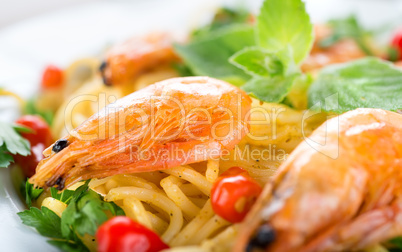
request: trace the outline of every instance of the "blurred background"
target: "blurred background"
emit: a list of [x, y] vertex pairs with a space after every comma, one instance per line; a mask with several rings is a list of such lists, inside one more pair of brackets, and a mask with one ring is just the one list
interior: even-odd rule
[[95, 2], [96, 0], [40, 0], [0, 0], [0, 28], [11, 24], [24, 19], [45, 13], [50, 11], [73, 6], [79, 4], [90, 2]]
[[[103, 51], [107, 46], [126, 39], [132, 36], [152, 31], [165, 30], [181, 34], [206, 22], [213, 16], [214, 10], [223, 5], [234, 6], [245, 6], [256, 12], [262, 0], [88, 0], [0, 0], [0, 86], [4, 86], [26, 98], [30, 96], [37, 90], [39, 77], [44, 66], [50, 63], [63, 67], [80, 57], [96, 55]], [[402, 23], [402, 0], [306, 0], [307, 7], [313, 22], [318, 23], [331, 19], [356, 14], [361, 22], [371, 29], [383, 29], [388, 31]]]

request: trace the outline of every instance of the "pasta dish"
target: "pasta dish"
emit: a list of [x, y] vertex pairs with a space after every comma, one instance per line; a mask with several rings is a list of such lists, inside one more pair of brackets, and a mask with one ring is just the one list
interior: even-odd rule
[[[381, 46], [373, 34], [367, 33], [354, 16], [313, 26], [301, 0], [265, 0], [256, 16], [244, 9], [219, 8], [210, 23], [191, 32], [185, 40], [178, 39], [172, 34], [157, 32], [136, 36], [109, 48], [99, 56], [79, 59], [65, 68], [49, 65], [44, 72], [40, 92], [29, 101], [20, 100], [24, 115], [14, 124], [0, 123], [0, 166], [7, 167], [13, 160], [24, 177], [22, 193], [28, 209], [18, 214], [23, 223], [34, 228], [62, 251], [312, 251], [365, 251], [369, 252], [402, 251], [402, 72], [399, 61], [402, 44], [402, 32], [397, 33], [389, 45]], [[2, 95], [15, 95], [4, 90], [0, 91]]]

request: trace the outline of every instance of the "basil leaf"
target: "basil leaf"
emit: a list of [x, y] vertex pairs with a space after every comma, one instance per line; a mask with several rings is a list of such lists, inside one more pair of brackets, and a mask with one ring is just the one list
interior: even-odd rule
[[[341, 113], [358, 108], [379, 108], [392, 111], [395, 111], [402, 108], [402, 71], [391, 64], [378, 58], [369, 57], [359, 60], [343, 64], [329, 66], [323, 69], [318, 76], [317, 80], [311, 85], [308, 92], [309, 108], [318, 103], [325, 104], [327, 108], [321, 106], [324, 110], [339, 113]], [[339, 99], [335, 100], [331, 99], [330, 104], [324, 103], [326, 98], [337, 94]]]
[[313, 44], [313, 26], [310, 22], [310, 18], [305, 9], [304, 3], [300, 0], [265, 0], [257, 18], [257, 27], [256, 32], [258, 45], [270, 51], [274, 52], [290, 46], [292, 50], [296, 64], [300, 64], [308, 54]]
[[240, 26], [236, 25], [214, 31], [208, 37], [204, 37], [200, 39], [196, 39], [185, 45], [175, 45], [175, 50], [195, 75], [203, 75], [225, 80], [230, 82], [235, 85], [240, 85], [246, 82], [250, 77], [240, 69], [229, 63], [228, 59], [236, 52], [246, 47], [255, 45], [254, 30], [251, 26]]
[[192, 32], [192, 36], [209, 36], [210, 32], [235, 24], [245, 24], [250, 21], [250, 12], [243, 8], [236, 8], [234, 9], [226, 7], [218, 9], [213, 18], [210, 24], [197, 29]]
[[268, 102], [280, 103], [286, 96], [289, 92], [293, 84], [295, 79], [300, 74], [295, 74], [285, 77], [281, 76], [261, 78], [255, 77], [241, 88], [250, 94], [249, 95], [253, 96], [263, 101]]
[[284, 66], [280, 59], [274, 54], [263, 48], [259, 47], [248, 47], [234, 54], [229, 60], [232, 64], [238, 67], [243, 70], [250, 75], [254, 75], [266, 77], [278, 75], [283, 75], [284, 71]]
[[303, 74], [295, 80], [290, 92], [288, 94], [286, 98], [288, 107], [289, 106], [300, 110], [306, 110], [308, 105], [307, 93], [309, 88], [313, 81], [313, 77], [311, 75], [307, 74]]

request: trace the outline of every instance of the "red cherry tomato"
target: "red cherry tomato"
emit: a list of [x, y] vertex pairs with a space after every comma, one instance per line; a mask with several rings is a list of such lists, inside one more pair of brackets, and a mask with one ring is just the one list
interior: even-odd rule
[[249, 176], [248, 172], [239, 167], [232, 167], [225, 172], [217, 179], [212, 188], [211, 193], [211, 199], [212, 207], [216, 214], [230, 222], [235, 223], [242, 221], [255, 202], [262, 190], [262, 188], [254, 179]]
[[399, 60], [402, 52], [402, 29], [395, 32], [395, 33], [392, 39], [391, 44], [392, 48], [396, 50], [398, 54], [397, 57]]
[[50, 129], [48, 125], [41, 117], [33, 115], [25, 115], [16, 121], [15, 123], [29, 128], [33, 131], [29, 133], [21, 133], [22, 137], [26, 138], [30, 142], [31, 148], [31, 155], [27, 156], [15, 155], [14, 159], [16, 163], [20, 165], [22, 169], [25, 176], [30, 177], [35, 174], [35, 170], [37, 165], [38, 165], [39, 161], [43, 159], [43, 153], [44, 149], [51, 145], [53, 141]]
[[43, 89], [56, 88], [58, 88], [62, 86], [63, 82], [63, 71], [59, 68], [53, 65], [48, 65], [50, 66], [47, 66], [43, 73], [42, 79], [41, 86]]
[[158, 235], [144, 226], [124, 216], [118, 216], [109, 220], [100, 226], [96, 234], [98, 245], [98, 252], [157, 252], [169, 248], [159, 237]]

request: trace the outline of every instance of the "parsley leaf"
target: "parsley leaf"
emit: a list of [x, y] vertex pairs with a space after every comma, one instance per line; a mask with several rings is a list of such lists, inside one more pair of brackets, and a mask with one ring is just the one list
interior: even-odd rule
[[244, 84], [250, 77], [240, 69], [230, 64], [228, 60], [233, 54], [246, 47], [255, 45], [254, 32], [253, 27], [241, 25], [241, 26], [236, 25], [223, 28], [210, 33], [208, 37], [204, 36], [200, 39], [196, 39], [185, 45], [175, 45], [175, 50], [181, 57], [194, 74], [203, 76], [203, 75], [225, 80], [233, 84], [238, 85]]
[[401, 252], [402, 250], [402, 237], [396, 237], [392, 239], [391, 239], [388, 243], [392, 245], [392, 248], [389, 248], [388, 251], [391, 252]]
[[30, 145], [28, 141], [18, 134], [17, 130], [25, 130], [25, 128], [13, 125], [9, 123], [4, 122], [0, 122], [0, 167], [8, 167], [13, 160], [12, 156], [9, 154], [17, 154], [21, 155], [26, 156], [30, 154]]
[[7, 153], [7, 149], [5, 145], [1, 146], [0, 147], [0, 167], [7, 167], [14, 161], [13, 157], [9, 154]]
[[[395, 67], [390, 63], [377, 58], [368, 57], [366, 58], [342, 64], [328, 66], [321, 71], [316, 80], [310, 87], [308, 93], [309, 107], [319, 103], [326, 106], [321, 106], [324, 110], [339, 113], [341, 113], [358, 108], [379, 108], [392, 111], [395, 111], [402, 108], [402, 70]], [[338, 95], [338, 99], [325, 99], [335, 94]]]
[[61, 228], [62, 234], [66, 237], [70, 237], [73, 232], [76, 232], [83, 237], [86, 234], [94, 235], [99, 226], [109, 219], [105, 211], [108, 211], [114, 215], [124, 215], [124, 211], [112, 202], [106, 202], [101, 199], [100, 195], [93, 191], [88, 189], [88, 182], [76, 190], [73, 197], [65, 211], [63, 213], [61, 221]]
[[59, 239], [63, 239], [63, 236], [61, 232], [60, 223], [61, 225], [60, 217], [52, 211], [46, 207], [42, 207], [41, 210], [32, 206], [30, 209], [17, 213], [21, 219], [23, 224], [33, 227], [42, 235], [51, 238]]
[[292, 50], [295, 63], [299, 64], [303, 61], [310, 51], [313, 43], [313, 25], [311, 24], [309, 16], [305, 10], [304, 3], [300, 0], [265, 0], [257, 18], [257, 27], [256, 31], [257, 43], [260, 46], [270, 51], [275, 52], [290, 46]]
[[[52, 188], [50, 192], [52, 197], [61, 201], [67, 204], [67, 208], [63, 212], [61, 218], [45, 206], [40, 209], [32, 207], [28, 210], [18, 213], [21, 219], [24, 224], [36, 228], [41, 235], [57, 240], [50, 240], [48, 243], [57, 247], [64, 251], [89, 251], [80, 238], [86, 234], [95, 235], [98, 227], [106, 221], [110, 215], [124, 215], [124, 211], [112, 202], [105, 202], [99, 194], [89, 189], [89, 180], [74, 191], [66, 190], [60, 193], [55, 189]], [[31, 183], [26, 182], [27, 202], [29, 197], [30, 202], [41, 194], [41, 189], [34, 189]]]
[[25, 197], [27, 206], [30, 207], [32, 206], [32, 200], [36, 200], [42, 193], [44, 190], [41, 188], [34, 188], [33, 184], [29, 183], [29, 180], [27, 180], [25, 184]]
[[88, 249], [82, 242], [75, 233], [71, 233], [69, 237], [65, 237], [62, 233], [61, 228], [61, 218], [56, 214], [45, 206], [40, 209], [32, 207], [30, 209], [19, 213], [18, 214], [23, 224], [34, 228], [42, 235], [49, 238], [58, 239], [48, 241], [49, 244], [56, 246], [64, 251], [89, 251]]
[[73, 242], [65, 240], [49, 240], [48, 243], [58, 248], [63, 251], [68, 252], [78, 252], [76, 251], [85, 252], [89, 252], [89, 249], [81, 242]]
[[59, 190], [53, 187], [51, 189], [50, 187], [51, 197], [60, 201], [66, 204], [69, 204], [74, 195], [75, 191], [70, 190], [66, 189], [61, 192], [59, 192]]

